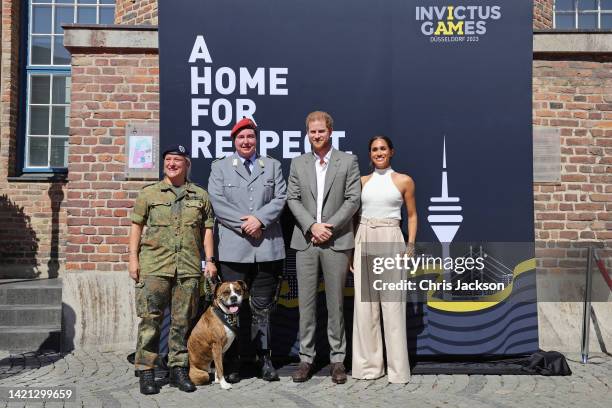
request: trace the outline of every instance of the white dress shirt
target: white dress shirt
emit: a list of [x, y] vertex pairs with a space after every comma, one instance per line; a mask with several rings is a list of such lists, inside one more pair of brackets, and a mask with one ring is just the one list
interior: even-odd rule
[[331, 155], [333, 149], [330, 149], [327, 153], [322, 159], [324, 163], [321, 163], [321, 158], [317, 154], [313, 152], [313, 154], [315, 157], [315, 169], [317, 181], [317, 223], [321, 223], [324, 190], [325, 188], [325, 179], [328, 166]]

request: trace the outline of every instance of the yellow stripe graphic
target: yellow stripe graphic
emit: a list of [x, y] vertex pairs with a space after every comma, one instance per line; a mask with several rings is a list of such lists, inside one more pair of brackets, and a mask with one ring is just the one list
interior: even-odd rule
[[[505, 300], [511, 293], [513, 288], [513, 284], [519, 275], [528, 271], [535, 269], [536, 265], [536, 258], [531, 258], [516, 265], [513, 271], [513, 278], [511, 282], [504, 290], [489, 296], [482, 297], [480, 301], [446, 301], [434, 298], [433, 295], [434, 291], [428, 291], [427, 305], [432, 308], [439, 310], [460, 313], [478, 311], [492, 307]], [[439, 271], [439, 275], [436, 281], [440, 281], [443, 277]]]

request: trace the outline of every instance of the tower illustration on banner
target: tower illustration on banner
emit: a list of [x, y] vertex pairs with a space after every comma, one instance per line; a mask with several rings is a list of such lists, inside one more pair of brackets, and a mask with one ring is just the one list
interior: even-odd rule
[[[433, 204], [428, 207], [429, 214], [428, 221], [435, 234], [442, 246], [442, 257], [445, 259], [450, 256], [450, 244], [453, 240], [464, 218], [460, 214], [462, 207], [457, 204], [461, 201], [459, 197], [449, 196], [448, 189], [448, 179], [446, 159], [446, 144], [444, 136], [443, 145], [443, 158], [442, 169], [441, 192], [440, 196], [436, 197], [430, 197], [430, 202]], [[450, 283], [450, 270], [445, 269], [443, 278]]]

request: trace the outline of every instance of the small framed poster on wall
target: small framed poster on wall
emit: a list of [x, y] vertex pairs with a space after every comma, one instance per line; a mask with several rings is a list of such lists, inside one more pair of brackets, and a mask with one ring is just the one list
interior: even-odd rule
[[126, 125], [126, 161], [126, 177], [130, 179], [140, 178], [149, 179], [157, 179], [159, 175], [159, 125], [156, 123], [135, 123]]

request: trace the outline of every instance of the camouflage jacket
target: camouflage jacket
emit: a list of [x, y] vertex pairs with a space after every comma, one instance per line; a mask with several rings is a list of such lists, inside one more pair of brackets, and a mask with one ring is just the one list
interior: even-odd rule
[[201, 277], [201, 254], [203, 246], [203, 238], [204, 228], [212, 228], [214, 223], [213, 214], [207, 191], [196, 184], [189, 182], [185, 183], [183, 191], [177, 197], [171, 185], [163, 181], [146, 186], [141, 190], [136, 200], [131, 218], [132, 222], [146, 226], [139, 248], [139, 261], [141, 274], [146, 275], [172, 277], [176, 274], [180, 277]]

